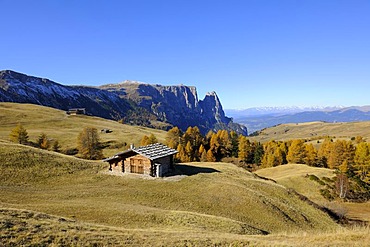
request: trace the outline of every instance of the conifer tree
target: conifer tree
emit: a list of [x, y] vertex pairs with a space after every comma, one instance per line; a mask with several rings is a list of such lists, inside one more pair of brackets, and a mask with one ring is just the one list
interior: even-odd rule
[[144, 135], [141, 140], [140, 144], [141, 146], [145, 146], [149, 144], [149, 137], [145, 135]]
[[355, 162], [353, 166], [355, 174], [362, 180], [366, 182], [370, 182], [370, 151], [369, 144], [365, 142], [360, 142], [357, 146], [355, 153]]
[[21, 144], [27, 144], [28, 142], [28, 134], [27, 130], [23, 127], [23, 125], [19, 123], [16, 127], [11, 130], [10, 136], [9, 136], [11, 141]]
[[312, 143], [310, 143], [305, 145], [306, 151], [306, 157], [304, 159], [304, 163], [310, 166], [316, 166], [317, 162], [317, 152], [315, 148]]
[[328, 167], [327, 160], [328, 162], [328, 157], [330, 156], [331, 148], [333, 142], [332, 141], [330, 138], [325, 138], [325, 139], [322, 144], [318, 151], [317, 157], [318, 155], [319, 166], [324, 167]]
[[303, 140], [296, 139], [298, 140], [293, 140], [290, 146], [289, 147], [287, 157], [287, 161], [290, 163], [296, 163], [301, 164], [305, 163], [306, 154], [306, 150], [305, 145]]
[[52, 147], [52, 150], [56, 152], [60, 152], [60, 149], [61, 147], [58, 140], [54, 140]]
[[231, 150], [231, 155], [232, 157], [236, 157], [236, 158], [238, 157], [239, 145], [239, 137], [235, 131], [231, 131], [230, 134]]
[[210, 162], [215, 162], [216, 160], [216, 158], [213, 153], [211, 149], [210, 148], [207, 152], [206, 157], [207, 157], [207, 161]]
[[194, 152], [191, 144], [190, 141], [188, 141], [185, 148], [185, 152], [187, 157], [187, 160], [190, 162], [194, 161]]
[[261, 162], [264, 155], [264, 152], [263, 145], [261, 145], [261, 143], [254, 142], [253, 147], [254, 145], [253, 162], [253, 163], [259, 166], [260, 164], [261, 166]]
[[47, 135], [45, 133], [41, 133], [38, 138], [38, 142], [37, 143], [39, 148], [44, 149], [49, 149], [50, 147], [50, 141], [48, 139]]
[[158, 141], [156, 137], [153, 133], [151, 133], [148, 139], [148, 144], [146, 145], [158, 143]]
[[180, 141], [182, 135], [180, 129], [178, 127], [174, 127], [168, 131], [166, 137], [166, 145], [171, 148], [173, 149], [177, 149], [177, 147]]
[[78, 136], [77, 141], [77, 145], [79, 152], [79, 153], [83, 158], [96, 160], [102, 158], [102, 151], [100, 147], [100, 142], [98, 134], [97, 129], [93, 127], [87, 127], [83, 129], [83, 130]]

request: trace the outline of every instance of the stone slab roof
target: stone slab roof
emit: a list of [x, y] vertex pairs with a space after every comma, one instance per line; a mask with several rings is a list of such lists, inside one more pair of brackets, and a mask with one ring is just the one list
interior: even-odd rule
[[161, 158], [172, 155], [177, 153], [178, 151], [160, 143], [154, 143], [156, 144], [152, 144], [145, 146], [141, 146], [137, 148], [128, 149], [128, 150], [118, 153], [112, 157], [104, 159], [103, 161], [109, 161], [122, 158], [122, 157], [126, 158], [136, 154], [139, 154], [151, 160], [155, 160]]

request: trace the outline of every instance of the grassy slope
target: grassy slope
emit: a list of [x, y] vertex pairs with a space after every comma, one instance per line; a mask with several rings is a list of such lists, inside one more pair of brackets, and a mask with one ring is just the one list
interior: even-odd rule
[[344, 210], [340, 207], [344, 207], [348, 211], [347, 216], [354, 219], [358, 219], [368, 221], [370, 222], [370, 203], [344, 203], [340, 202], [330, 203], [321, 195], [319, 190], [325, 187], [306, 177], [305, 174], [311, 174], [315, 175], [321, 179], [326, 176], [330, 178], [335, 176], [334, 171], [329, 169], [312, 167], [300, 164], [288, 164], [280, 166], [259, 170], [255, 172], [260, 176], [272, 179], [288, 188], [291, 188], [304, 195], [320, 205], [324, 205], [332, 208], [335, 210]]
[[[271, 233], [324, 230], [331, 230], [339, 228], [326, 215], [302, 202], [295, 196], [290, 194], [282, 187], [271, 182], [258, 179], [246, 171], [230, 164], [214, 163], [182, 164], [177, 168], [190, 175], [178, 181], [166, 179], [143, 179], [138, 176], [114, 176], [101, 173], [107, 168], [100, 162], [88, 162], [60, 154], [14, 144], [0, 143], [1, 168], [0, 181], [0, 206], [4, 209], [27, 209], [73, 219], [80, 225], [89, 224], [120, 228], [120, 235], [123, 229], [136, 234], [139, 239], [146, 239], [145, 233], [153, 239], [162, 231], [166, 237], [172, 232], [181, 239], [203, 235], [202, 239], [210, 237], [220, 241], [225, 238], [244, 239], [244, 234], [262, 234], [261, 230]], [[6, 234], [6, 228], [2, 226], [1, 231]], [[141, 229], [149, 231], [144, 233]]]
[[[63, 149], [76, 147], [76, 143], [77, 137], [84, 127], [95, 127], [99, 131], [104, 128], [113, 130], [113, 132], [108, 134], [101, 134], [100, 136], [102, 143], [114, 144], [126, 142], [128, 144], [133, 143], [138, 146], [143, 135], [155, 134], [159, 141], [163, 142], [166, 134], [164, 131], [137, 126], [124, 125], [117, 122], [96, 117], [84, 116], [69, 116], [63, 111], [47, 107], [29, 104], [7, 103], [0, 103], [0, 140], [8, 140], [11, 129], [20, 123], [27, 129], [31, 141], [36, 141], [38, 136], [43, 132], [50, 138], [58, 140]], [[111, 149], [107, 148], [103, 150], [105, 156], [110, 156], [126, 148]]]
[[339, 138], [350, 139], [351, 137], [362, 136], [369, 140], [370, 140], [370, 121], [365, 122], [338, 123], [313, 122], [296, 124], [285, 124], [279, 125], [275, 127], [268, 128], [262, 131], [260, 135], [251, 139], [263, 142], [270, 140], [278, 140], [301, 139], [314, 139], [330, 135]]

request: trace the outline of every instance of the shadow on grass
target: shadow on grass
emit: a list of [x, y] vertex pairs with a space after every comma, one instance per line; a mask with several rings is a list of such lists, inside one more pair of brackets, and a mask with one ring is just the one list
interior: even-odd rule
[[176, 164], [176, 168], [177, 172], [183, 175], [191, 176], [194, 175], [201, 173], [209, 173], [220, 172], [217, 170], [212, 168], [204, 167], [193, 166], [189, 165], [181, 164]]

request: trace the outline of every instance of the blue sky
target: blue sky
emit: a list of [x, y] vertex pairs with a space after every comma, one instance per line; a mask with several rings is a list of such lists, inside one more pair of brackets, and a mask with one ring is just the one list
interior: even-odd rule
[[0, 69], [10, 69], [31, 75], [45, 77], [63, 84], [99, 85], [129, 80], [168, 85], [182, 84], [196, 86], [201, 99], [207, 91], [216, 91], [225, 108], [246, 108], [258, 106], [299, 106], [370, 105], [370, 1], [366, 0], [217, 0], [119, 0], [115, 1], [71, 0], [0, 0], [0, 46], [1, 52]]

